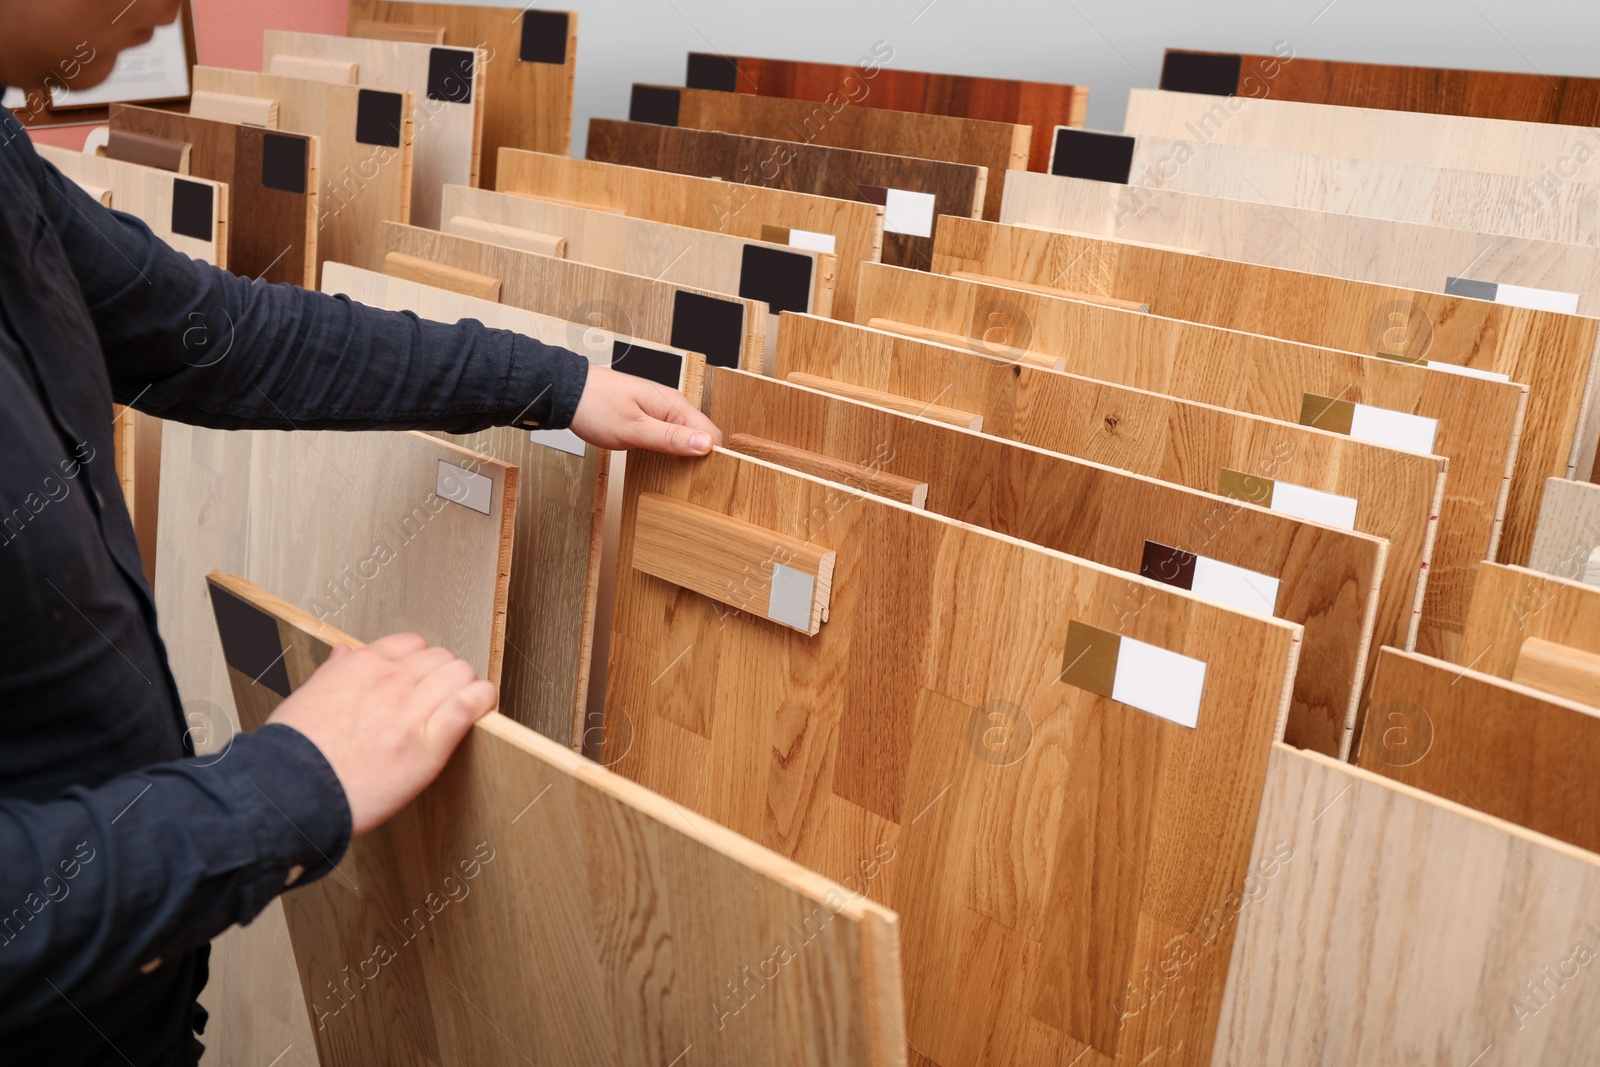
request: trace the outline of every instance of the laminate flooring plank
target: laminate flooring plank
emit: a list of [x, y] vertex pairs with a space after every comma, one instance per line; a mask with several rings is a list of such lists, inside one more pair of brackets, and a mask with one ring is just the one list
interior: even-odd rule
[[1528, 563], [1529, 568], [1574, 580], [1595, 582], [1590, 576], [1592, 563], [1600, 546], [1600, 485], [1551, 477], [1546, 483], [1535, 536]]
[[112, 104], [109, 120], [112, 131], [126, 131], [191, 146], [190, 175], [228, 185], [228, 212], [234, 223], [228, 227], [227, 269], [245, 277], [310, 286], [314, 284], [318, 230], [319, 140], [313, 136], [203, 119], [149, 108]]
[[[753, 435], [775, 445], [771, 451], [748, 453], [808, 473], [817, 473], [783, 457], [778, 447], [832, 459], [838, 468], [831, 478], [860, 492], [884, 495], [877, 482], [886, 475], [923, 486], [927, 510], [1193, 592], [1227, 606], [1270, 614], [1304, 626], [1305, 649], [1295, 679], [1286, 733], [1301, 739], [1313, 724], [1346, 722], [1354, 710], [1376, 613], [1377, 595], [1389, 546], [1380, 538], [1311, 523], [1254, 505], [1002, 439], [957, 429], [779, 381], [735, 371], [717, 371], [709, 378], [704, 409], [739, 452], [738, 435]], [[1140, 609], [1139, 590], [1130, 583], [1120, 607], [1128, 615]]]
[[1027, 168], [1032, 135], [1031, 126], [916, 112], [857, 107], [844, 98], [826, 102], [638, 84], [632, 90], [630, 120], [867, 151], [968, 164], [987, 168], [983, 218], [998, 219], [1006, 170]]
[[588, 160], [653, 169], [885, 205], [882, 261], [927, 270], [931, 264], [934, 221], [941, 214], [981, 217], [988, 174], [987, 167], [723, 132], [591, 118], [585, 156]]
[[[436, 782], [384, 826], [356, 841], [333, 874], [284, 898], [323, 1065], [382, 1063], [483, 1064], [668, 1062], [690, 1048], [711, 1064], [903, 1064], [905, 1060], [896, 914], [595, 765], [495, 712], [477, 723]], [[338, 643], [357, 648], [361, 643], [243, 580], [217, 573], [210, 580], [223, 647], [242, 644], [253, 621], [280, 651], [289, 694], [297, 690]], [[258, 726], [283, 698], [232, 664], [228, 672], [245, 725]], [[727, 992], [748, 967], [773, 975], [747, 1002]], [[375, 969], [338, 993], [348, 959]]]
[[134, 215], [146, 223], [155, 235], [183, 254], [226, 268], [228, 231], [228, 185], [219, 182], [38, 143], [34, 149], [58, 170], [85, 189], [105, 190], [110, 196], [108, 207]]
[[196, 90], [259, 97], [273, 101], [278, 106], [278, 129], [317, 136], [320, 156], [318, 267], [330, 260], [376, 269], [378, 262], [374, 255], [382, 221], [409, 222], [413, 147], [413, 94], [201, 66], [192, 71]]
[[1534, 638], [1588, 653], [1600, 653], [1600, 587], [1523, 568], [1485, 562], [1480, 564], [1462, 649], [1462, 663], [1494, 677], [1514, 679], [1524, 642]]
[[893, 45], [880, 41], [856, 66], [700, 53], [689, 54], [685, 82], [691, 88], [800, 99], [855, 106], [1021, 124], [1032, 128], [1028, 168], [1041, 172], [1047, 168], [1049, 141], [1055, 125], [1083, 125], [1089, 90], [1081, 86], [889, 69], [882, 65], [894, 59]]
[[354, 0], [349, 6], [349, 33], [358, 37], [370, 35], [358, 28], [363, 21], [389, 24], [393, 28], [410, 25], [442, 29], [444, 46], [483, 49], [485, 95], [478, 181], [489, 189], [495, 186], [497, 153], [501, 147], [565, 154], [569, 153], [577, 47], [578, 16], [576, 12], [526, 8], [512, 16], [499, 6], [412, 2], [408, 0]]
[[[438, 226], [440, 191], [445, 182], [478, 185], [478, 164], [484, 119], [485, 99], [492, 91], [486, 80], [487, 53], [475, 45], [453, 47], [267, 29], [263, 37], [263, 68], [269, 73], [286, 73], [277, 66], [284, 61], [319, 63], [337, 68], [340, 64], [356, 63], [358, 87], [410, 93], [413, 142], [411, 177], [410, 221], [427, 227]], [[330, 80], [348, 85], [343, 74]]]
[[828, 252], [838, 257], [833, 315], [847, 319], [852, 310], [860, 263], [881, 258], [884, 208], [880, 205], [834, 199], [651, 170], [595, 163], [548, 154], [503, 150], [496, 190], [573, 205], [621, 211], [628, 216]]
[[390, 223], [385, 228], [386, 250], [436, 262], [502, 280], [502, 303], [569, 321], [572, 335], [593, 327], [656, 344], [702, 353], [710, 365], [761, 368], [768, 318], [766, 302], [721, 294], [433, 231]]
[[[1009, 340], [1026, 340], [1028, 349], [1065, 356], [1067, 373], [1078, 379], [1163, 394], [1177, 400], [1299, 425], [1309, 394], [1316, 412], [1331, 408], [1334, 399], [1374, 398], [1389, 389], [1390, 404], [1412, 412], [1427, 390], [1440, 384], [1423, 369], [1084, 303], [879, 266], [867, 268], [857, 305], [872, 324], [899, 333], [926, 326], [970, 354], [988, 357], [998, 329], [1010, 329]], [[1442, 502], [1424, 530], [1400, 537], [1393, 526], [1371, 527], [1358, 518], [1354, 528], [1392, 538], [1392, 550], [1376, 635], [1378, 642], [1411, 648], [1426, 627], [1430, 647], [1446, 644], [1460, 631], [1470, 599], [1472, 567], [1491, 545], [1493, 518], [1504, 490], [1507, 456], [1518, 404], [1515, 392], [1500, 406], [1494, 432], [1502, 434], [1493, 463], [1481, 463], [1485, 451], [1473, 435], [1481, 429], [1457, 403], [1442, 406], [1451, 395], [1435, 389], [1433, 413], [1442, 419], [1452, 409], [1461, 428], [1448, 443], [1455, 455], [1442, 459], [1335, 434], [1352, 445], [1365, 445], [1377, 466], [1406, 465], [1418, 471], [1448, 466], [1455, 475], [1455, 456], [1476, 457], [1481, 461], [1465, 475], [1462, 497], [1452, 501], [1449, 517], [1471, 536], [1447, 541], [1451, 556], [1439, 559]], [[1139, 430], [1116, 421], [1100, 429], [1096, 437], [1132, 436], [1129, 446], [1146, 445]], [[1359, 493], [1333, 490], [1374, 507], [1373, 494], [1384, 495], [1381, 478]], [[1436, 614], [1423, 596], [1441, 571], [1445, 580]], [[980, 406], [988, 432], [1010, 436], [989, 422], [989, 412]], [[1066, 410], [1081, 419], [1090, 412], [1081, 403]], [[951, 394], [940, 402], [971, 407]], [[1218, 485], [1201, 480], [1196, 487], [1216, 491]], [[1445, 479], [1445, 499], [1450, 500], [1451, 479]], [[1010, 352], [997, 350], [993, 356], [1007, 360]]]
[[[1237, 933], [1212, 1065], [1277, 1063], [1289, 1067], [1347, 1064], [1393, 1067], [1426, 1062], [1498, 1067], [1583, 1062], [1600, 1040], [1600, 985], [1585, 980], [1600, 941], [1600, 861], [1594, 854], [1360, 769], [1280, 745], [1272, 750], [1252, 859], [1251, 882], [1240, 899], [1216, 915], [1214, 925]], [[1182, 972], [1176, 980], [1153, 974], [1149, 990], [1129, 998], [1139, 1015], [1165, 1012], [1185, 988]], [[1191, 934], [1186, 946], [1203, 957], [1219, 949]]]
[[[943, 1066], [1014, 1061], [1017, 1041], [1035, 1024], [1059, 1050], [1051, 1062], [1138, 1062], [1160, 1047], [1184, 1049], [1172, 1062], [1200, 1063], [1209, 1044], [1225, 950], [1191, 970], [1193, 996], [1179, 1011], [1120, 1027], [1107, 1006], [1173, 936], [1240, 888], [1263, 764], [1287, 706], [1301, 628], [1266, 616], [1230, 611], [1163, 585], [721, 450], [693, 462], [642, 452], [629, 457], [606, 716], [631, 722], [631, 744], [610, 729], [604, 759], [639, 784], [865, 893], [901, 915], [907, 1038], [915, 1053]], [[635, 514], [653, 492], [836, 552], [829, 615], [813, 637], [726, 606], [633, 568]], [[1114, 643], [1125, 672], [1147, 651], [1168, 665], [1163, 692], [1132, 693], [1108, 657]], [[1119, 625], [1114, 606], [1131, 582], [1148, 602]], [[1011, 726], [1017, 732], [998, 750], [981, 742], [982, 729]]]

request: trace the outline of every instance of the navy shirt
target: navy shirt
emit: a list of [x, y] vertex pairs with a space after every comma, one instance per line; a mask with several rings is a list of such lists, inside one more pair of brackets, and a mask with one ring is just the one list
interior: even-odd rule
[[[571, 352], [469, 321], [449, 327], [292, 287], [252, 282], [177, 254], [132, 217], [106, 210], [39, 158], [9, 112], [0, 121], [0, 1059], [8, 1063], [190, 1063], [199, 1053], [192, 1031], [205, 1021], [193, 999], [204, 982], [207, 941], [230, 925], [250, 921], [302, 867], [296, 885], [324, 875], [349, 844], [350, 816], [342, 789], [321, 752], [291, 727], [272, 725], [236, 739], [225, 761], [194, 760], [113, 462], [112, 405], [116, 401], [163, 418], [220, 428], [321, 429], [419, 428], [466, 432], [508, 423], [560, 428], [569, 422], [585, 382], [588, 362]], [[231, 342], [227, 359], [197, 358], [195, 326], [208, 327], [207, 352]]]

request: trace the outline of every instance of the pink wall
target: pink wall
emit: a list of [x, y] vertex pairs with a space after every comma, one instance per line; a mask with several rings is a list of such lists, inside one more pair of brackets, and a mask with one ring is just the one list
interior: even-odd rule
[[[287, 29], [306, 33], [343, 34], [346, 28], [347, 0], [193, 0], [198, 61], [203, 65], [256, 71], [260, 69], [262, 32], [267, 29]], [[36, 141], [76, 149], [81, 148], [91, 126], [75, 126], [35, 131], [31, 134]]]

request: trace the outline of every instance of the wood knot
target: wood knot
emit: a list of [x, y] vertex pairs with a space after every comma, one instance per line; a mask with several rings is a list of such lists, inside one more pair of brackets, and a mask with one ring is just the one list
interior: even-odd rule
[[1104, 420], [1105, 425], [1108, 431], [1114, 433], [1119, 425], [1120, 419], [1115, 415], [1107, 415]]

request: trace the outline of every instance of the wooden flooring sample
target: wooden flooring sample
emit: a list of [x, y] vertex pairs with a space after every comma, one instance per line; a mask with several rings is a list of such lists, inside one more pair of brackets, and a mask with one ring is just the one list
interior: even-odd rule
[[1600, 588], [1523, 568], [1481, 562], [1459, 662], [1499, 678], [1514, 679], [1525, 641], [1535, 638], [1583, 652], [1600, 654]]
[[318, 266], [330, 260], [376, 269], [378, 261], [374, 256], [382, 221], [409, 222], [413, 144], [413, 94], [201, 66], [193, 69], [195, 90], [265, 98], [277, 104], [280, 130], [316, 135], [319, 145]]
[[[1592, 963], [1600, 935], [1600, 857], [1349, 765], [1278, 745], [1271, 754], [1247, 891], [1186, 939], [1185, 948], [1203, 958], [1227, 949], [1210, 941], [1211, 929], [1237, 930], [1213, 1065], [1406, 1067], [1418, 1063], [1508, 1067], [1585, 1062], [1600, 1043], [1600, 984], [1588, 982], [1579, 960]], [[1148, 986], [1130, 992], [1127, 1009], [1134, 1018], [1171, 1011], [1187, 992], [1181, 971], [1176, 979], [1152, 972]]]
[[478, 162], [483, 129], [485, 99], [492, 91], [487, 84], [487, 53], [476, 44], [459, 47], [303, 33], [284, 30], [265, 30], [263, 40], [263, 68], [269, 73], [304, 77], [303, 73], [278, 68], [285, 61], [308, 61], [330, 66], [353, 62], [357, 67], [356, 85], [373, 89], [408, 92], [412, 99], [413, 148], [411, 174], [410, 220], [425, 227], [438, 226], [440, 193], [443, 183], [478, 185]]
[[983, 218], [998, 219], [1006, 170], [1027, 168], [1032, 132], [1027, 125], [925, 113], [850, 106], [850, 101], [837, 98], [831, 103], [749, 94], [637, 84], [633, 86], [629, 117], [633, 121], [770, 138], [934, 160], [946, 160], [987, 168]]
[[196, 118], [162, 110], [113, 104], [109, 113], [110, 128], [191, 146], [190, 175], [228, 185], [228, 212], [234, 223], [227, 227], [227, 269], [247, 278], [314, 286], [318, 229], [319, 142], [316, 137]]
[[496, 188], [500, 191], [602, 209], [620, 209], [629, 216], [826, 251], [838, 255], [834, 315], [849, 317], [861, 262], [879, 260], [882, 246], [884, 210], [881, 206], [629, 167], [614, 166], [548, 154], [503, 150]]
[[934, 222], [939, 215], [981, 216], [988, 175], [987, 168], [958, 163], [719, 132], [595, 118], [591, 119], [585, 156], [590, 160], [726, 180], [763, 187], [881, 204], [885, 207], [882, 261], [927, 270], [931, 265]]
[[881, 42], [855, 66], [699, 53], [689, 54], [685, 84], [691, 88], [810, 100], [861, 107], [923, 113], [1019, 124], [1032, 127], [1029, 169], [1045, 171], [1053, 128], [1058, 125], [1083, 125], [1089, 92], [1088, 87], [997, 78], [936, 74], [885, 68], [881, 65], [893, 59], [894, 49]]
[[1595, 555], [1600, 548], [1600, 485], [1557, 478], [1547, 479], [1536, 531], [1528, 562], [1529, 568], [1565, 578], [1593, 583], [1595, 579], [1590, 576]]
[[[871, 264], [865, 275], [857, 309], [874, 327], [902, 333], [926, 326], [960, 349], [947, 349], [939, 361], [948, 361], [956, 350], [988, 356], [1002, 328], [1016, 341], [1025, 330], [1028, 349], [1064, 356], [1066, 372], [1078, 378], [1164, 394], [1177, 399], [1299, 425], [1308, 394], [1317, 414], [1333, 407], [1332, 398], [1375, 397], [1381, 386], [1408, 390], [1389, 401], [1404, 411], [1414, 410], [1422, 391], [1437, 383], [1426, 370], [1168, 319]], [[1431, 648], [1460, 632], [1470, 598], [1472, 568], [1488, 547], [1496, 504], [1503, 491], [1508, 437], [1502, 435], [1498, 460], [1491, 467], [1468, 468], [1467, 486], [1450, 515], [1474, 532], [1470, 541], [1452, 540], [1453, 557], [1438, 561], [1440, 504], [1418, 542], [1356, 520], [1355, 529], [1391, 538], [1391, 552], [1376, 634], [1376, 641], [1411, 648], [1426, 624]], [[1428, 453], [1410, 453], [1340, 434], [1349, 445], [1362, 445], [1373, 466], [1363, 480], [1381, 468], [1410, 468], [1422, 475], [1421, 487], [1433, 482], [1424, 472], [1444, 466]], [[1125, 437], [1124, 449], [1151, 446], [1117, 416], [1106, 426], [1094, 428], [1081, 401], [1057, 414], [1084, 422], [1078, 431], [1113, 440]], [[1425, 583], [1431, 597], [1437, 561], [1447, 580], [1437, 613], [1429, 613], [1429, 599], [1417, 600]], [[1315, 486], [1357, 498], [1365, 508], [1387, 492], [1380, 477], [1360, 493]], [[1515, 408], [1502, 408], [1494, 432], [1510, 435]], [[1457, 454], [1472, 454], [1471, 431], [1455, 437]], [[1450, 409], [1457, 420], [1472, 415], [1454, 403]], [[951, 393], [940, 401], [968, 407]], [[1218, 485], [1201, 480], [1195, 487], [1215, 491]], [[1445, 480], [1446, 500], [1454, 482]], [[881, 381], [860, 383], [885, 388]]]
[[[695, 1048], [698, 1063], [905, 1064], [897, 915], [600, 767], [494, 712], [473, 728], [437, 781], [384, 826], [354, 842], [333, 873], [283, 899], [323, 1065], [418, 1062], [452, 1065], [662, 1062]], [[242, 724], [256, 727], [340, 645], [361, 643], [241, 579], [216, 573], [209, 579], [217, 624]], [[749, 968], [770, 970], [771, 992], [745, 1000], [731, 993]], [[338, 991], [354, 974], [345, 961], [364, 961], [374, 969]], [[263, 657], [276, 663], [258, 678], [253, 672]]]
[[69, 150], [51, 145], [35, 144], [36, 152], [70, 179], [87, 190], [103, 190], [110, 195], [110, 208], [132, 214], [144, 221], [155, 235], [185, 255], [226, 268], [228, 200], [227, 184]]
[[[1361, 687], [1387, 545], [1382, 539], [1307, 522], [1253, 505], [1006, 440], [947, 427], [787, 383], [735, 371], [716, 371], [709, 378], [704, 412], [724, 431], [729, 448], [884, 497], [880, 480], [889, 477], [921, 486], [930, 511], [1183, 589], [1224, 605], [1273, 615], [1303, 625], [1305, 651], [1296, 674], [1286, 734], [1294, 740], [1305, 736], [1313, 724], [1349, 722]], [[778, 446], [809, 456], [831, 456], [838, 469], [824, 474], [783, 456]], [[1126, 615], [1140, 610], [1138, 593], [1131, 585], [1119, 608]], [[751, 434], [778, 447], [751, 452], [737, 442]]]
[[1267, 56], [1166, 49], [1160, 88], [1179, 92], [1260, 97], [1386, 110], [1583, 126], [1600, 123], [1600, 79], [1532, 73], [1438, 68]]
[[481, 185], [494, 188], [498, 149], [507, 147], [563, 154], [569, 153], [577, 42], [578, 14], [574, 12], [527, 8], [512, 16], [499, 6], [376, 0], [353, 0], [349, 5], [349, 32], [357, 38], [376, 35], [360, 28], [363, 22], [388, 24], [393, 29], [406, 24], [443, 30], [443, 45], [462, 48], [482, 47], [485, 51], [484, 104], [479, 172]]
[[766, 302], [719, 294], [640, 276], [390, 222], [385, 227], [385, 249], [502, 280], [501, 302], [568, 321], [574, 337], [590, 327], [703, 355], [708, 364], [761, 369], [768, 315]]
[[[721, 450], [696, 461], [634, 452], [628, 466], [607, 701], [606, 761], [620, 773], [827, 876], [856, 879], [868, 896], [901, 915], [907, 1039], [914, 1053], [943, 1067], [990, 1062], [1066, 1062], [1094, 1047], [1093, 1063], [1138, 1062], [1159, 1047], [1185, 1048], [1172, 1063], [1202, 1063], [1220, 993], [1226, 948], [1193, 969], [1187, 1009], [1123, 1026], [1107, 1007], [1173, 937], [1241, 888], [1264, 762], [1288, 702], [1300, 627], [1222, 608], [1181, 591]], [[829, 616], [811, 637], [645, 574], [632, 565], [638, 502], [655, 492], [836, 552]], [[1143, 610], [1119, 621], [1114, 607], [1131, 585], [1145, 601]], [[1160, 681], [1141, 693], [1129, 683], [1147, 656]]]

